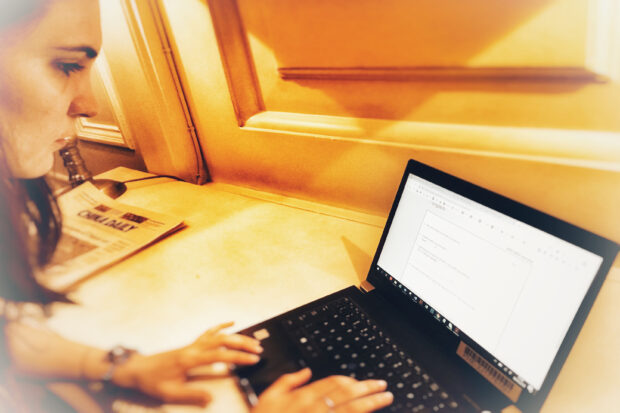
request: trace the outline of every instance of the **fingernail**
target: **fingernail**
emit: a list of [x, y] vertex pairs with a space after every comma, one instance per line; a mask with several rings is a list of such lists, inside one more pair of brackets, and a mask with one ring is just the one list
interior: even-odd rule
[[256, 363], [256, 362], [260, 361], [260, 357], [257, 355], [251, 355], [249, 356], [251, 361]]
[[260, 346], [256, 346], [255, 348], [256, 352], [261, 353], [262, 353], [264, 349], [263, 348], [263, 347], [259, 345]]
[[387, 402], [392, 402], [394, 398], [393, 394], [390, 392], [385, 392], [381, 394], [381, 397]]
[[387, 382], [384, 380], [378, 380], [377, 383], [380, 387], [385, 388], [387, 388]]

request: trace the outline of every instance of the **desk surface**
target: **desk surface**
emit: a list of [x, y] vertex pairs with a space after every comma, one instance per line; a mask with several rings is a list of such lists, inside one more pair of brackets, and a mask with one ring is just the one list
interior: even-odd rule
[[[229, 320], [236, 321], [235, 329], [240, 329], [348, 286], [360, 283], [365, 277], [382, 230], [383, 220], [379, 218], [220, 184], [199, 186], [162, 179], [129, 184], [129, 191], [117, 200], [123, 203], [183, 217], [189, 227], [81, 282], [70, 296], [81, 305], [57, 305], [49, 322], [52, 328], [70, 339], [104, 348], [122, 344], [150, 354], [188, 344], [208, 327]], [[588, 319], [544, 407], [542, 412], [612, 412], [620, 403], [620, 326], [616, 320], [620, 298], [620, 268], [614, 267], [603, 287]], [[226, 376], [195, 382], [217, 396], [206, 409], [181, 406], [163, 406], [164, 411], [185, 412], [247, 412], [247, 408], [232, 378]], [[131, 179], [145, 174], [123, 168], [118, 168], [103, 175], [115, 179]]]

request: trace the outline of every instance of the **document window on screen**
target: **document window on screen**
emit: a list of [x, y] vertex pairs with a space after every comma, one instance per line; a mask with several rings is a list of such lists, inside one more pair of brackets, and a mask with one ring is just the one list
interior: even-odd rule
[[431, 306], [504, 365], [509, 367], [518, 377], [536, 390], [540, 388], [558, 349], [583, 298], [602, 262], [602, 258], [592, 253], [418, 177], [411, 175], [408, 179], [378, 262], [379, 267]]

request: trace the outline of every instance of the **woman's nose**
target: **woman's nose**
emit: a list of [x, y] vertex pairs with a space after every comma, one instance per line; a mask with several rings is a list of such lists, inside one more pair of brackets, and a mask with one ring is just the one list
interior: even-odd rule
[[94, 94], [91, 82], [88, 79], [87, 83], [80, 93], [72, 100], [67, 114], [72, 117], [92, 117], [96, 116], [98, 109], [98, 104]]

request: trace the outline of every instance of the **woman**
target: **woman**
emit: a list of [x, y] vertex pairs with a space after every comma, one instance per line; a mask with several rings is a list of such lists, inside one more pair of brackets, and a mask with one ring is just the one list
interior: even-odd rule
[[[58, 208], [49, 188], [42, 177], [52, 166], [54, 152], [62, 146], [64, 137], [72, 135], [75, 118], [95, 115], [96, 107], [90, 84], [90, 71], [101, 45], [98, 0], [0, 0], [0, 208], [0, 289], [5, 348], [1, 350], [19, 374], [38, 378], [57, 378], [91, 380], [108, 380], [117, 386], [136, 389], [166, 402], [205, 405], [212, 397], [202, 390], [188, 386], [186, 372], [193, 367], [219, 362], [243, 365], [257, 363], [262, 349], [256, 340], [235, 334], [225, 334], [222, 330], [232, 324], [224, 324], [206, 332], [192, 344], [174, 351], [147, 356], [120, 349], [111, 352], [74, 343], [40, 327], [26, 323], [10, 302], [35, 302], [46, 304], [62, 298], [46, 290], [36, 283], [33, 275], [51, 256], [58, 240], [61, 226]], [[383, 381], [370, 380], [361, 382], [345, 377], [330, 377], [305, 386], [312, 374], [305, 369], [282, 377], [264, 392], [254, 409], [254, 413], [312, 411], [370, 412], [390, 404], [392, 397]], [[13, 402], [13, 409], [24, 406], [4, 392], [5, 404]]]

